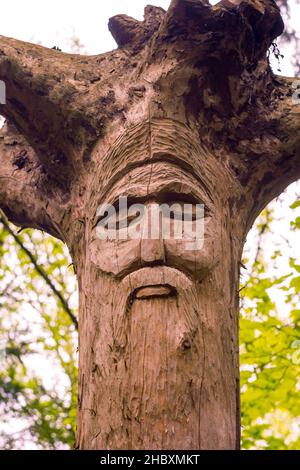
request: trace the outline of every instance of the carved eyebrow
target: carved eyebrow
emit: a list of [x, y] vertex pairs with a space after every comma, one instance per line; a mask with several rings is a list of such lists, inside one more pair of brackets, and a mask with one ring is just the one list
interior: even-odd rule
[[[127, 188], [123, 186], [119, 187], [119, 191], [108, 191], [105, 195], [106, 202], [114, 206], [118, 210], [119, 201], [120, 197], [127, 197], [127, 205], [129, 206], [133, 204], [144, 204], [146, 201], [155, 200], [159, 203], [181, 202], [188, 204], [204, 204], [206, 214], [214, 214], [214, 203], [207, 194], [205, 190], [199, 188], [193, 184], [185, 183], [184, 188], [178, 180], [173, 180], [175, 181], [162, 182], [160, 188], [155, 190], [149, 191], [146, 195], [145, 193], [139, 194], [138, 188], [130, 186]], [[104, 195], [102, 195], [103, 200]]]
[[183, 202], [181, 203], [192, 204], [204, 204], [205, 206], [205, 202], [201, 199], [192, 193], [187, 193], [183, 191], [178, 191], [174, 190], [164, 191], [163, 190], [157, 194], [157, 198], [160, 203]]
[[[145, 196], [130, 196], [122, 195], [127, 197], [127, 203], [128, 207], [134, 204], [144, 204], [148, 201], [154, 200], [161, 204], [180, 203], [197, 205], [198, 204], [203, 204], [205, 207], [205, 212], [210, 214], [211, 210], [211, 206], [208, 207], [202, 199], [191, 193], [188, 193], [176, 191], [167, 191], [161, 190], [160, 192], [149, 194]], [[111, 204], [119, 211], [119, 197]]]
[[[124, 194], [123, 197], [127, 197], [127, 202], [128, 206], [135, 204], [144, 204], [149, 201], [156, 201], [161, 204], [166, 203], [176, 202], [180, 202], [188, 204], [204, 204], [204, 202], [198, 199], [192, 195], [178, 192], [174, 191], [175, 192], [169, 191], [166, 193], [162, 192], [157, 193], [149, 194], [145, 196], [132, 196], [128, 195], [128, 196]], [[119, 209], [119, 197], [111, 204], [117, 209]]]
[[144, 167], [151, 164], [160, 163], [166, 163], [171, 165], [175, 167], [189, 175], [197, 181], [203, 189], [205, 193], [213, 204], [213, 200], [212, 193], [204, 180], [192, 166], [185, 160], [179, 157], [174, 162], [174, 156], [168, 154], [164, 154], [157, 157], [153, 157], [151, 160], [149, 159], [143, 161], [131, 162], [118, 171], [113, 174], [107, 179], [103, 189], [104, 193], [106, 193], [125, 176], [136, 169]]

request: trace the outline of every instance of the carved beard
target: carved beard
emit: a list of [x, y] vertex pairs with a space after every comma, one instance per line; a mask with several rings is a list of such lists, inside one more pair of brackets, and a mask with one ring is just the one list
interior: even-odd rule
[[[197, 290], [194, 283], [178, 270], [162, 267], [141, 269], [124, 279], [116, 291], [113, 303], [117, 308], [113, 315], [113, 328], [114, 346], [119, 368], [121, 361], [126, 371], [127, 380], [119, 391], [124, 408], [123, 412], [128, 419], [133, 449], [140, 447], [142, 443], [147, 448], [144, 436], [149, 434], [149, 428], [153, 430], [151, 441], [153, 447], [153, 433], [157, 438], [157, 448], [172, 446], [173, 435], [180, 435], [182, 415], [188, 422], [191, 410], [199, 405], [203, 366], [203, 352], [200, 311], [197, 307]], [[184, 446], [195, 441], [195, 436], [199, 431], [199, 418], [196, 422], [190, 421], [188, 436], [186, 424], [185, 429]], [[173, 422], [172, 432], [165, 434], [164, 417], [168, 423]], [[150, 289], [143, 287], [146, 285], [156, 286]], [[142, 432], [147, 429], [148, 433]]]

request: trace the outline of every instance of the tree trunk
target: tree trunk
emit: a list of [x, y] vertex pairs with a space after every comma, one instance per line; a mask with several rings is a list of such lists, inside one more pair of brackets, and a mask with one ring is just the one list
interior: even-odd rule
[[[272, 42], [284, 29], [278, 8], [272, 0], [223, 2], [213, 7], [204, 0], [173, 0], [167, 12], [157, 7], [146, 6], [143, 23], [123, 15], [110, 19], [109, 27], [119, 48], [104, 55], [88, 57], [67, 54], [1, 37], [0, 77], [6, 84], [7, 102], [0, 109], [8, 121], [0, 136], [0, 206], [11, 220], [21, 226], [43, 229], [67, 243], [78, 275], [80, 299], [79, 326], [79, 388], [77, 449], [239, 449], [240, 430], [238, 340], [239, 266], [245, 238], [255, 218], [267, 203], [300, 175], [300, 108], [291, 98], [293, 79], [276, 78], [270, 68], [266, 53]], [[165, 237], [160, 222], [149, 226], [157, 229], [158, 237], [121, 237], [122, 226], [117, 229], [119, 236], [113, 240], [99, 236], [99, 206], [110, 204], [121, 214], [117, 201], [126, 196], [129, 206], [141, 202], [148, 216], [157, 204], [204, 205], [202, 246], [190, 248], [188, 238]], [[146, 223], [144, 218], [138, 226], [144, 230]]]
[[[150, 138], [153, 155], [142, 166], [128, 173], [107, 196], [108, 200], [116, 200], [120, 190], [133, 197], [158, 198], [168, 190], [181, 191], [181, 196], [193, 192], [202, 194], [209, 212], [205, 218], [205, 243], [201, 251], [184, 251], [185, 242], [178, 240], [156, 240], [146, 239], [117, 242], [101, 242], [93, 235], [95, 209], [87, 214], [92, 223], [87, 225], [85, 247], [79, 256], [78, 271], [80, 290], [80, 360], [78, 434], [78, 446], [83, 449], [234, 449], [239, 447], [239, 428], [238, 303], [239, 261], [243, 242], [232, 239], [232, 229], [222, 201], [215, 196], [212, 202], [197, 178], [197, 166], [192, 173], [183, 169], [183, 160], [176, 161], [177, 155], [191, 159], [193, 134], [169, 121], [160, 120], [154, 124], [147, 123], [147, 132], [139, 131], [146, 139], [138, 144], [127, 135], [117, 148], [110, 149], [129, 168], [126, 158], [136, 160], [144, 149], [148, 149]], [[212, 176], [221, 182], [219, 171], [211, 167]], [[145, 291], [146, 286], [159, 287], [165, 289]], [[195, 143], [195, 155], [199, 156], [200, 152]], [[198, 175], [204, 174], [204, 163]], [[97, 178], [97, 185], [102, 187], [102, 181]], [[206, 154], [206, 167], [210, 165]]]
[[[185, 293], [180, 291], [177, 297], [164, 298], [154, 297], [134, 300], [129, 312], [119, 306], [123, 304], [118, 297], [111, 299], [112, 288], [100, 286], [96, 270], [82, 278], [85, 294], [81, 294], [80, 361], [78, 432], [77, 443], [81, 449], [238, 449], [240, 436], [237, 303], [232, 297], [228, 286], [222, 286], [221, 271], [200, 285], [192, 297], [189, 287]], [[178, 306], [185, 294], [189, 303], [185, 311]], [[218, 290], [217, 286], [221, 286], [222, 296]], [[140, 276], [149, 274], [141, 272]]]

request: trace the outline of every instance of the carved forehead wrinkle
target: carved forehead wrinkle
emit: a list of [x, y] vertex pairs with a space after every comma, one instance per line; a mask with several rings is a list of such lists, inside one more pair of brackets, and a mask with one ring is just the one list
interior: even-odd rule
[[143, 198], [147, 196], [154, 196], [164, 191], [172, 191], [185, 194], [190, 194], [200, 201], [202, 201], [210, 208], [210, 200], [204, 188], [200, 186], [198, 181], [189, 173], [177, 166], [168, 163], [160, 162], [150, 163], [141, 167], [136, 168], [117, 181], [108, 191], [104, 190], [99, 196], [99, 203], [102, 203], [104, 198], [107, 203], [114, 203], [117, 198], [121, 195], [125, 195], [131, 197]]
[[172, 163], [178, 163], [179, 166], [188, 170], [196, 176], [206, 188], [207, 193], [211, 195], [214, 182], [216, 178], [216, 171], [214, 166], [214, 172], [211, 171], [213, 157], [204, 149], [199, 145], [199, 136], [185, 125], [177, 121], [169, 119], [153, 119], [128, 128], [114, 143], [106, 154], [100, 159], [93, 183], [93, 187], [109, 187], [131, 170], [142, 164], [146, 164], [152, 161], [168, 161]]

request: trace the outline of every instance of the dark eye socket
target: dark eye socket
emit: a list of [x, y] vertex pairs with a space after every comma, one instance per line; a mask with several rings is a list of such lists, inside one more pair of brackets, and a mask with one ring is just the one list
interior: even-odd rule
[[[182, 209], [179, 212], [179, 214], [177, 214], [175, 209], [175, 213], [172, 217], [172, 212], [170, 215], [171, 218], [180, 218], [184, 219], [180, 215], [183, 211], [185, 205], [193, 207], [193, 211], [192, 220], [197, 220], [197, 212], [196, 207], [200, 204], [204, 206], [204, 217], [209, 216], [210, 212], [207, 206], [203, 201], [195, 197], [193, 194], [189, 193], [189, 194], [170, 191], [168, 192], [164, 192], [158, 195], [157, 199], [159, 203], [163, 203], [167, 204], [171, 207], [173, 205], [180, 205]], [[190, 210], [187, 208], [186, 206], [186, 210]], [[202, 219], [202, 214], [201, 217]]]
[[[158, 204], [167, 204], [169, 207], [174, 206], [175, 210], [170, 211], [170, 218], [174, 220], [184, 220], [183, 212], [185, 204], [192, 206], [191, 220], [193, 221], [199, 219], [196, 209], [197, 204], [204, 204], [204, 217], [210, 216], [210, 210], [202, 201], [197, 199], [194, 195], [170, 191], [164, 191], [153, 197], [153, 200], [156, 200]], [[138, 211], [133, 215], [129, 216], [129, 215], [123, 217], [120, 212], [119, 199], [113, 204], [116, 211], [116, 227], [118, 230], [126, 227], [140, 215]], [[129, 198], [128, 196], [127, 203], [128, 210], [133, 204], [145, 204], [149, 198], [148, 197], [136, 198]], [[108, 216], [108, 212], [97, 218], [95, 226]], [[180, 210], [176, 210], [176, 205], [180, 206]]]
[[[119, 230], [123, 228], [127, 228], [131, 223], [132, 222], [139, 217], [140, 213], [139, 211], [136, 211], [136, 213], [132, 215], [127, 214], [129, 213], [123, 215], [118, 212], [116, 214], [117, 219], [116, 224], [116, 229]], [[128, 208], [129, 209], [130, 205]]]
[[141, 213], [138, 209], [132, 214], [128, 214], [128, 212], [132, 204], [132, 203], [128, 202], [127, 211], [123, 211], [119, 206], [119, 201], [113, 205], [115, 212], [110, 214], [107, 210], [101, 216], [97, 217], [95, 227], [102, 222], [106, 222], [103, 228], [108, 228], [109, 223], [115, 223], [114, 229], [119, 230], [128, 227], [130, 223], [139, 217]]
[[168, 204], [168, 206], [170, 209], [166, 214], [166, 216], [173, 220], [192, 221], [202, 219], [205, 214], [205, 207], [204, 212], [198, 208], [196, 204], [194, 204], [183, 202], [173, 201]]

